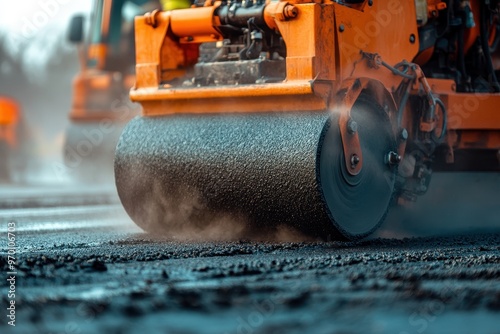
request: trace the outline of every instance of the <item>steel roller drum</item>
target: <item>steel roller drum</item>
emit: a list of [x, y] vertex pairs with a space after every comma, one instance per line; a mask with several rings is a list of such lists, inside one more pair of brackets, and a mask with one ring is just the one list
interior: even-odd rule
[[187, 226], [202, 234], [204, 226], [214, 221], [227, 220], [245, 224], [249, 235], [254, 231], [262, 232], [284, 225], [307, 235], [328, 239], [354, 239], [366, 236], [375, 230], [384, 218], [392, 196], [394, 185], [394, 170], [384, 162], [385, 155], [396, 148], [388, 119], [384, 112], [370, 100], [359, 98], [350, 116], [357, 121], [364, 160], [362, 172], [354, 178], [345, 169], [337, 115], [324, 112], [181, 115], [135, 118], [125, 128], [116, 149], [115, 166], [115, 177], [118, 193], [126, 210], [135, 223], [147, 231], [174, 234]]

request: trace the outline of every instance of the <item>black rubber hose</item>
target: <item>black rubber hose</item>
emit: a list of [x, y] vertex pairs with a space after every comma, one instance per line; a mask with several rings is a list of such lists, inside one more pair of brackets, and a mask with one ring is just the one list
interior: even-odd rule
[[484, 55], [487, 68], [487, 72], [490, 77], [492, 83], [492, 87], [494, 92], [500, 92], [500, 85], [496, 76], [492, 61], [491, 55], [489, 47], [487, 21], [488, 23], [488, 9], [487, 5], [483, 1], [481, 7], [480, 38], [481, 46], [483, 50]]
[[397, 122], [399, 128], [401, 127], [404, 111], [410, 95], [410, 91], [412, 81], [409, 81], [404, 88], [404, 92], [400, 102], [399, 105], [398, 111]]
[[441, 129], [441, 133], [439, 137], [436, 136], [435, 131], [435, 129], [432, 133], [432, 137], [434, 141], [436, 144], [440, 144], [444, 138], [446, 134], [447, 124], [447, 112], [446, 107], [444, 103], [441, 99], [437, 98], [435, 98], [436, 104], [441, 110], [443, 115], [443, 123]]
[[384, 61], [382, 61], [381, 64], [388, 69], [395, 75], [397, 75], [403, 77], [403, 78], [412, 80], [415, 79], [415, 75], [411, 75], [407, 74], [403, 71], [401, 71], [395, 67], [394, 67], [390, 65]]
[[458, 65], [458, 69], [462, 77], [461, 80], [462, 86], [463, 84], [464, 86], [467, 81], [468, 77], [466, 69], [465, 60], [465, 55], [464, 36], [464, 32], [465, 28], [464, 23], [463, 23], [460, 28], [458, 34], [457, 44], [458, 50], [458, 59], [457, 61]]

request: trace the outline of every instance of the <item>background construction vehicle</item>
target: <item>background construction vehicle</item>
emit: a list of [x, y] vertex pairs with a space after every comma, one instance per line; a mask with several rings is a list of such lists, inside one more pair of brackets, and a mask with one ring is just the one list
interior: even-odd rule
[[25, 121], [21, 113], [21, 109], [18, 103], [12, 98], [4, 96], [0, 96], [0, 183], [23, 182], [26, 175], [26, 171], [28, 166], [29, 142], [29, 135]]
[[134, 41], [133, 16], [161, 7], [158, 1], [144, 0], [95, 0], [93, 6], [88, 34], [84, 34], [85, 28], [84, 17], [80, 15], [74, 16], [70, 24], [69, 40], [79, 46], [81, 70], [73, 80], [73, 101], [70, 116], [71, 124], [67, 131], [64, 153], [65, 163], [69, 174], [83, 181], [113, 181], [113, 162], [114, 150], [123, 126], [134, 116], [138, 114], [140, 109], [139, 105], [131, 103], [128, 97], [128, 90], [132, 87], [134, 80]]
[[192, 8], [165, 12], [154, 11], [136, 19], [136, 82], [130, 98], [143, 106], [142, 116], [132, 120], [125, 129], [118, 144], [115, 159], [115, 174], [117, 189], [124, 207], [135, 222], [147, 231], [159, 230], [172, 234], [188, 229], [201, 234], [208, 225], [229, 221], [262, 231], [286, 225], [308, 235], [324, 238], [355, 239], [367, 236], [381, 224], [390, 206], [416, 200], [430, 188], [433, 170], [500, 170], [500, 86], [497, 77], [500, 64], [499, 1], [383, 1], [361, 0], [329, 1], [208, 1]]

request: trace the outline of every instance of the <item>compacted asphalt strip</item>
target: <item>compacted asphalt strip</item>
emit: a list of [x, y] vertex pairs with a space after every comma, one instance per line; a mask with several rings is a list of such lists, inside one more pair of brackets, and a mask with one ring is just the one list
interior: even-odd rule
[[[0, 285], [3, 312], [0, 333], [7, 333], [298, 333], [500, 333], [500, 230], [482, 233], [406, 238], [376, 238], [355, 242], [269, 242], [242, 240], [219, 242], [201, 241], [183, 241], [144, 233], [132, 223], [115, 199], [104, 203], [66, 203], [61, 199], [61, 206], [17, 205], [0, 209], [2, 236], [0, 265], [6, 275]], [[11, 301], [15, 302], [15, 327], [8, 325], [10, 310]], [[14, 236], [14, 246], [8, 239], [11, 229]], [[12, 252], [16, 260], [10, 264], [8, 256]], [[16, 296], [8, 297], [13, 287]]]

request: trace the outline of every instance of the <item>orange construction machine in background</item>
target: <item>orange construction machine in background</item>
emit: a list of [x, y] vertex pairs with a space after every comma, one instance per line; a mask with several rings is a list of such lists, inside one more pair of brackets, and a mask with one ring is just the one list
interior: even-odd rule
[[154, 11], [136, 19], [136, 82], [130, 98], [142, 105], [142, 116], [131, 121], [122, 134], [115, 156], [115, 173], [117, 188], [124, 207], [137, 224], [150, 231], [159, 229], [170, 234], [186, 228], [203, 231], [203, 224], [229, 221], [264, 230], [286, 225], [306, 234], [326, 238], [355, 239], [367, 236], [380, 226], [391, 204], [417, 200], [432, 185], [431, 176], [435, 170], [478, 170], [499, 172], [500, 128], [500, 1], [376, 0], [287, 0], [209, 1], [191, 8], [168, 11]]
[[113, 159], [115, 147], [123, 127], [130, 119], [139, 114], [140, 106], [129, 101], [128, 92], [135, 80], [134, 71], [135, 57], [133, 16], [161, 7], [158, 1], [144, 0], [94, 0], [90, 23], [88, 25], [88, 34], [84, 34], [86, 24], [83, 16], [77, 15], [71, 21], [69, 32], [69, 40], [79, 46], [81, 70], [73, 80], [73, 100], [70, 116], [71, 124], [67, 131], [64, 152], [65, 164], [69, 174], [83, 181], [113, 181]]
[[27, 167], [27, 157], [25, 153], [25, 146], [27, 142], [27, 135], [24, 120], [21, 114], [21, 110], [19, 105], [14, 99], [0, 95], [0, 182], [8, 182], [19, 181], [23, 179], [24, 173]]

